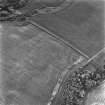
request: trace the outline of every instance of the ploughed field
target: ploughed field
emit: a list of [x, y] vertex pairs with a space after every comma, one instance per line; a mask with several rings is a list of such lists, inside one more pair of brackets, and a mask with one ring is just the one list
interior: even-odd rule
[[76, 62], [81, 56], [83, 60], [87, 60], [71, 48], [67, 46], [62, 42], [50, 36], [36, 27], [29, 25], [25, 27], [21, 27], [4, 24], [3, 24], [1, 29], [2, 47], [2, 52], [1, 50], [2, 58], [2, 92], [4, 103], [6, 105], [14, 104], [25, 105], [46, 105], [50, 99], [55, 86], [61, 74], [66, 71], [68, 67], [72, 66], [74, 62]]

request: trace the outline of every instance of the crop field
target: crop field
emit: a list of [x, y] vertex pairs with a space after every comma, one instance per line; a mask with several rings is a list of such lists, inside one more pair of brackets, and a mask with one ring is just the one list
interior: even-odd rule
[[55, 36], [59, 37], [73, 45], [77, 48], [79, 49], [90, 57], [91, 57], [103, 48], [104, 44], [104, 28], [103, 24], [104, 18], [103, 13], [104, 15], [104, 8], [102, 4], [104, 2], [100, 3], [100, 2], [95, 5], [94, 2], [77, 2], [73, 4], [69, 6], [68, 6], [61, 11], [55, 13], [49, 14], [51, 13], [45, 14], [41, 14], [33, 16], [31, 20], [32, 22], [30, 23], [34, 24], [34, 22], [40, 26], [44, 27], [44, 30], [48, 30], [50, 34], [51, 33], [55, 34]]
[[84, 1], [80, 0], [31, 0], [20, 0], [16, 2], [15, 0], [5, 0], [4, 4], [2, 0], [0, 0], [0, 48], [0, 64], [0, 101], [0, 105], [3, 103], [2, 105], [92, 105], [105, 104], [105, 95], [104, 97], [105, 89], [105, 50], [104, 17], [104, 1], [92, 0], [91, 2], [88, 0]]
[[9, 26], [4, 24], [2, 28], [2, 79], [2, 86], [3, 96], [5, 101], [5, 105], [13, 104], [26, 105], [46, 105], [50, 98], [58, 79], [62, 73], [66, 71], [67, 68], [71, 66], [81, 57], [82, 57], [82, 61], [87, 61], [87, 58], [85, 58], [77, 52], [60, 41], [52, 37], [46, 33], [42, 31], [36, 27], [36, 28], [31, 25], [30, 25], [26, 27], [19, 27]]

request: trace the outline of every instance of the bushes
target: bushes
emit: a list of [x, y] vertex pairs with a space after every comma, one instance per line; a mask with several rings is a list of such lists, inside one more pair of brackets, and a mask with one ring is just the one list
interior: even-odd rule
[[93, 89], [99, 86], [102, 82], [103, 81], [105, 80], [105, 69], [103, 69], [100, 67], [95, 68], [95, 71], [90, 70], [92, 69], [89, 70], [85, 67], [81, 68], [80, 68], [76, 70], [68, 76], [68, 78], [64, 81], [62, 87], [61, 85], [61, 89], [60, 93], [61, 93], [59, 97], [62, 97], [63, 103], [58, 104], [61, 105], [84, 105], [84, 100], [85, 100], [88, 93]]
[[19, 18], [20, 16], [24, 18], [22, 15], [23, 14], [17, 14], [19, 13], [15, 11], [18, 10], [19, 10], [24, 7], [25, 7], [28, 1], [29, 0], [3, 0], [5, 1], [1, 1], [0, 4], [0, 21], [10, 21], [8, 22], [16, 20], [18, 16]]
[[4, 8], [6, 6], [10, 7], [14, 9], [19, 9], [23, 7], [24, 5], [25, 7], [25, 4], [29, 1], [27, 0], [5, 0], [1, 2], [4, 4]]

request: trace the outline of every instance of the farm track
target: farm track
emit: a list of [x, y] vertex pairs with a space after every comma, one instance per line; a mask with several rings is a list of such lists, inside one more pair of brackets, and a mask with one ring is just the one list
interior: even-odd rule
[[[36, 26], [37, 26], [43, 30], [49, 33], [53, 36], [57, 38], [63, 39], [66, 43], [69, 43], [69, 45], [75, 47], [80, 52], [84, 55], [90, 58], [93, 56], [104, 47], [104, 34], [103, 29], [104, 31], [103, 22], [103, 5], [102, 8], [98, 7], [98, 5], [96, 9], [95, 5], [83, 2], [84, 3], [76, 3], [70, 7], [69, 6], [61, 11], [53, 14], [41, 14], [33, 16], [29, 21], [30, 21], [30, 23]], [[100, 34], [100, 38], [99, 36]]]
[[[42, 19], [43, 16], [40, 18], [40, 15], [39, 17], [40, 19], [38, 21], [36, 21], [37, 19], [37, 15], [35, 18], [36, 20], [32, 19], [34, 20], [29, 20], [30, 26], [31, 24], [34, 30], [35, 28], [36, 27], [42, 31], [48, 34], [46, 35], [50, 37], [50, 36], [55, 39], [58, 44], [59, 42], [62, 43], [69, 48], [75, 52], [80, 56], [80, 61], [78, 59], [75, 63], [74, 61], [74, 64], [71, 64], [70, 67], [68, 66], [67, 70], [63, 71], [59, 77], [62, 79], [59, 79], [58, 77], [58, 83], [62, 83], [62, 82], [70, 72], [68, 69], [73, 68], [74, 65], [79, 66], [83, 65], [83, 66], [88, 64], [92, 62], [94, 63], [98, 63], [93, 60], [96, 59], [105, 49], [105, 47], [104, 49], [102, 45], [101, 47], [103, 48], [99, 48], [99, 46], [94, 49], [94, 43], [91, 49], [90, 47], [90, 51], [88, 48], [89, 52], [87, 53], [85, 49], [86, 48], [82, 48], [83, 46], [81, 47], [79, 47], [81, 46], [77, 47], [78, 43], [74, 44], [76, 43], [73, 43], [73, 41], [70, 41], [69, 39], [69, 41], [57, 34], [60, 34], [55, 32], [54, 32], [48, 28], [48, 26], [44, 23], [43, 25], [43, 21], [41, 21], [42, 23], [40, 24], [39, 22], [41, 18]], [[23, 48], [25, 44], [26, 45], [25, 43], [27, 43], [27, 41], [23, 41], [25, 42], [22, 44]], [[80, 32], [77, 28], [77, 30], [74, 29], [74, 31], [76, 31]], [[62, 85], [59, 85], [57, 90], [58, 91], [60, 86]], [[51, 93], [55, 95], [55, 93], [53, 93], [54, 91]], [[55, 87], [55, 91], [56, 89], [57, 84]], [[99, 43], [101, 46], [102, 44], [101, 42], [101, 45], [99, 41]], [[79, 33], [82, 34], [86, 34], [84, 33]], [[91, 22], [92, 22], [91, 18], [90, 21]], [[21, 47], [21, 43], [19, 46]], [[17, 50], [19, 49], [15, 50], [15, 51], [19, 51]], [[82, 60], [81, 58], [82, 56], [83, 58]], [[99, 20], [98, 17], [97, 20]], [[91, 24], [91, 25], [95, 26], [92, 24]], [[49, 27], [52, 28], [52, 27], [53, 26]], [[85, 29], [83, 28], [82, 28], [83, 30]], [[44, 34], [43, 34], [43, 35], [47, 36]], [[100, 36], [103, 37], [103, 35]], [[76, 38], [75, 40], [74, 42], [76, 41]], [[95, 17], [97, 16], [92, 16]], [[87, 26], [89, 25], [88, 23]], [[82, 40], [84, 39], [79, 39]], [[83, 26], [85, 26], [84, 24]], [[46, 36], [45, 38], [47, 38]], [[31, 38], [30, 40], [32, 40]], [[101, 41], [103, 41], [102, 39]], [[61, 29], [62, 31], [62, 28]], [[84, 46], [85, 47], [85, 44]]]
[[66, 45], [74, 50], [81, 55], [87, 59], [91, 58], [86, 54], [80, 50], [70, 43], [57, 35], [53, 33], [44, 27], [40, 25], [35, 22], [31, 21], [29, 21], [30, 25], [31, 23], [32, 25], [37, 27], [43, 31], [45, 31], [45, 32], [49, 34], [47, 35], [49, 35], [64, 43]]
[[[62, 92], [64, 92], [63, 88], [65, 83], [66, 83], [66, 81], [70, 78], [70, 74], [71, 76], [73, 72], [72, 71], [76, 71], [80, 69], [77, 68], [80, 68], [84, 70], [89, 70], [93, 71], [97, 69], [98, 67], [102, 67], [100, 68], [105, 70], [105, 61], [104, 63], [105, 59], [105, 47], [96, 54], [88, 60], [87, 59], [87, 63], [86, 61], [83, 65], [79, 65], [78, 67], [78, 64], [69, 68], [68, 71], [61, 82], [59, 89], [57, 90], [58, 94], [53, 98], [52, 99], [50, 103], [52, 104], [51, 105], [52, 105], [56, 105], [61, 102], [62, 103], [64, 103], [60, 101], [64, 99], [60, 97], [64, 97], [62, 96]], [[103, 88], [104, 82], [103, 80], [97, 88], [95, 88], [96, 91], [98, 90], [100, 94], [100, 91], [103, 91], [104, 86]], [[91, 93], [93, 94], [94, 92], [93, 90], [93, 93], [92, 92], [92, 91], [90, 92], [88, 92], [86, 96], [87, 98], [85, 99], [89, 100], [85, 103], [89, 103], [90, 102], [88, 96], [91, 96]], [[97, 95], [98, 96], [97, 92], [96, 93], [95, 97]], [[99, 99], [101, 99], [101, 98], [99, 95]], [[104, 96], [102, 99], [103, 100], [104, 100]], [[93, 99], [92, 97], [90, 100]], [[71, 71], [69, 71], [70, 69]], [[51, 104], [48, 104], [49, 105], [50, 105]], [[104, 76], [104, 73], [103, 74]]]
[[[59, 56], [58, 52], [61, 53], [60, 56], [63, 57], [61, 54], [63, 53], [62, 51], [66, 52], [63, 54], [70, 57], [64, 57], [65, 60], [67, 58], [67, 63], [66, 65], [64, 60], [64, 68], [60, 67], [63, 65], [61, 63], [60, 65], [55, 63], [54, 64], [54, 68], [55, 66], [59, 67], [59, 68], [61, 75], [59, 74], [56, 80], [60, 77], [62, 78], [62, 80], [66, 73], [62, 72], [63, 71], [69, 66], [69, 67], [72, 66], [74, 61], [71, 60], [75, 60], [80, 57], [83, 57], [83, 59], [87, 60], [88, 58], [89, 57], [84, 57], [73, 48], [70, 46], [69, 46], [62, 41], [57, 38], [52, 36], [36, 27], [30, 24], [28, 28], [22, 27], [24, 28], [14, 27], [13, 26], [11, 27], [5, 26], [4, 30], [2, 34], [3, 34], [3, 40], [2, 40], [4, 48], [3, 50], [7, 50], [5, 51], [9, 53], [7, 55], [3, 55], [4, 58], [7, 57], [6, 60], [8, 69], [10, 66], [11, 73], [13, 70], [15, 75], [15, 64], [16, 61], [20, 61], [23, 55], [24, 56], [26, 54], [27, 58], [28, 56], [28, 52], [26, 52], [35, 48], [34, 56], [35, 55], [40, 58], [38, 58], [41, 63], [41, 61], [42, 59], [42, 63], [47, 62], [46, 59], [44, 62], [43, 60], [48, 57], [47, 56], [52, 57], [51, 55], [49, 55], [50, 53], [52, 54], [56, 54], [55, 53], [57, 49], [57, 56], [58, 54]], [[33, 65], [27, 65], [33, 62], [29, 62], [29, 61], [31, 58], [29, 60], [24, 58], [22, 59], [26, 59], [25, 60], [27, 64], [26, 67], [29, 68]], [[36, 46], [38, 47], [37, 43], [38, 43], [40, 47], [40, 43], [38, 42], [41, 42], [41, 51], [34, 46]], [[34, 63], [32, 64], [36, 64], [37, 66], [37, 60], [32, 59]], [[55, 69], [53, 70], [54, 74], [50, 74], [52, 75], [57, 74], [55, 70], [57, 69]], [[30, 79], [31, 83], [29, 84], [33, 86], [35, 81], [33, 83]], [[13, 67], [14, 69], [11, 70], [12, 64], [13, 62]], [[52, 58], [51, 59], [49, 57], [49, 61], [50, 59], [52, 63], [53, 62]], [[47, 50], [51, 52], [48, 53], [47, 54]], [[45, 52], [46, 58], [44, 55], [44, 51]], [[11, 36], [13, 36], [13, 39], [11, 39]], [[54, 46], [52, 51], [52, 47], [51, 46]], [[18, 40], [18, 37], [21, 37], [21, 39], [19, 38]], [[54, 53], [53, 53], [53, 49], [55, 51]], [[36, 53], [40, 55], [39, 56], [37, 55], [36, 54]], [[13, 59], [13, 61], [11, 61], [12, 57]], [[23, 77], [26, 79], [27, 79], [27, 77]], [[32, 46], [30, 45], [32, 42]], [[9, 58], [10, 59], [9, 62], [8, 61]], [[40, 31], [36, 30], [39, 29]], [[56, 49], [56, 47], [57, 47], [59, 48]], [[37, 67], [40, 68], [40, 66]], [[20, 87], [22, 86], [20, 85], [19, 85]], [[25, 32], [26, 29], [26, 34]], [[59, 50], [62, 49], [64, 50]], [[56, 56], [55, 59], [57, 58]], [[53, 63], [49, 64], [50, 65]], [[29, 35], [30, 33], [30, 37]], [[41, 60], [40, 59], [41, 56]], [[48, 68], [47, 70], [49, 70]], [[17, 35], [19, 36], [16, 36]], [[38, 51], [40, 52], [37, 52]], [[41, 52], [41, 55], [40, 54]], [[17, 59], [19, 60], [16, 60]], [[46, 69], [45, 70], [46, 72]], [[55, 80], [55, 77], [54, 78]]]

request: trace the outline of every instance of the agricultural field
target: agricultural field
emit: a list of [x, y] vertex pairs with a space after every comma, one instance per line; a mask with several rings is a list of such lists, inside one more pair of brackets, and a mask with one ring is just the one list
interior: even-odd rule
[[105, 89], [105, 46], [104, 23], [104, 1], [93, 0], [89, 1], [89, 0], [84, 1], [80, 0], [17, 0], [0, 0], [0, 58], [1, 56], [0, 63], [0, 105], [99, 105], [105, 105], [105, 95], [104, 97]]
[[[88, 58], [83, 57], [83, 56], [71, 48], [67, 46], [62, 42], [42, 31], [36, 27], [29, 25], [25, 27], [19, 27], [9, 26], [4, 24], [2, 27], [2, 52], [1, 50], [2, 58], [2, 92], [5, 102], [4, 100], [5, 105], [15, 104], [18, 105], [46, 105], [46, 104], [50, 99], [51, 95], [58, 80], [62, 74], [63, 72], [68, 73], [67, 68], [73, 66], [75, 62], [80, 63], [82, 62], [86, 62]], [[76, 61], [79, 59], [81, 60], [78, 62]]]
[[51, 33], [55, 34], [56, 36], [61, 38], [69, 43], [73, 45], [77, 48], [79, 49], [90, 57], [91, 57], [103, 48], [104, 44], [104, 10], [103, 1], [102, 3], [98, 2], [95, 6], [95, 3], [93, 2], [84, 2], [80, 1], [82, 2], [75, 2], [75, 3], [71, 5], [71, 4], [62, 10], [58, 12], [55, 13], [41, 14], [33, 16], [31, 20], [32, 20], [32, 24], [36, 23], [40, 26], [44, 27], [44, 30], [48, 30], [50, 34]]

